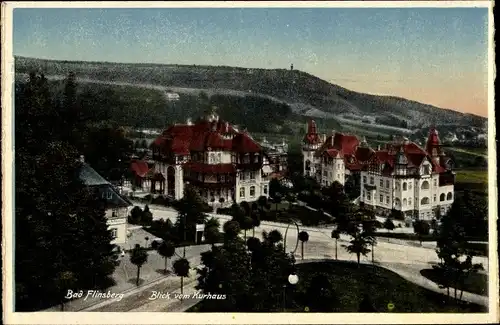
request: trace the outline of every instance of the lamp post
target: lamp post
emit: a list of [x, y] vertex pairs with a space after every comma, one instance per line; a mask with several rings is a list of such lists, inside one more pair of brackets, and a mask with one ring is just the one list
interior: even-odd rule
[[[290, 285], [295, 285], [298, 283], [299, 279], [299, 277], [294, 273], [293, 273], [288, 276], [288, 283], [292, 284]], [[286, 289], [287, 285], [285, 283], [283, 286], [283, 312], [287, 311], [286, 310]]]
[[[283, 250], [285, 254], [286, 252], [286, 246], [287, 234], [288, 230], [291, 225], [290, 223], [286, 228], [283, 240]], [[295, 254], [296, 251], [298, 247], [299, 241], [298, 234], [299, 236], [300, 230], [298, 224], [295, 222], [292, 223], [296, 226], [297, 232], [297, 240], [295, 248], [292, 253]]]

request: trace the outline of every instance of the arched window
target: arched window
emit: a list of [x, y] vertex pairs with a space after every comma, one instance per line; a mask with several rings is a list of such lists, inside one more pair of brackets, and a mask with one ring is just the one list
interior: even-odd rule
[[412, 190], [412, 183], [409, 183], [408, 185], [408, 189], [411, 190]]
[[395, 198], [394, 203], [396, 207], [400, 207], [401, 206], [401, 202], [399, 198]]
[[250, 197], [255, 197], [255, 186], [251, 186], [250, 189]]
[[443, 192], [440, 196], [440, 201], [445, 201], [445, 195]]
[[450, 192], [448, 192], [447, 195], [447, 200], [452, 200], [453, 198], [453, 194]]
[[240, 196], [241, 198], [245, 198], [245, 189], [246, 188], [242, 187], [240, 189]]
[[403, 191], [406, 191], [407, 189], [407, 184], [405, 181], [403, 184]]
[[421, 186], [421, 189], [429, 189], [430, 185], [428, 181], [424, 181]]
[[422, 205], [430, 204], [429, 203], [430, 201], [428, 197], [424, 197], [423, 199], [422, 197], [421, 204]]
[[410, 197], [408, 200], [408, 205], [411, 206], [412, 204], [412, 200]]
[[407, 198], [403, 199], [403, 206], [406, 206], [407, 204], [407, 199], [405, 199]]

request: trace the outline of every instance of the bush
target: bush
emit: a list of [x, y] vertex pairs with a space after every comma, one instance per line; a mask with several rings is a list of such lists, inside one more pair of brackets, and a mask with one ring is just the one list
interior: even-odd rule
[[391, 231], [395, 229], [395, 226], [392, 220], [388, 216], [385, 221], [383, 225], [384, 228]]
[[416, 220], [413, 225], [415, 234], [416, 234], [419, 236], [425, 236], [429, 235], [430, 231], [430, 224], [424, 220]]

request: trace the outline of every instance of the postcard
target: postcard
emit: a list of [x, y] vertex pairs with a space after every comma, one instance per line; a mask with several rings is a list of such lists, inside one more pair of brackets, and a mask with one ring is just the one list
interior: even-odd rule
[[494, 98], [493, 2], [468, 1], [176, 2], [6, 2], [2, 3], [2, 197], [3, 320], [7, 324], [216, 324], [497, 323], [499, 304], [496, 162]]

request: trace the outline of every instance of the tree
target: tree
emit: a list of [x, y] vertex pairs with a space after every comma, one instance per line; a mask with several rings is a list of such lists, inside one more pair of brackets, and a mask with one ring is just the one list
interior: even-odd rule
[[140, 272], [141, 267], [146, 263], [148, 258], [148, 254], [147, 251], [138, 244], [136, 244], [136, 245], [132, 251], [131, 250], [130, 259], [131, 263], [137, 266], [137, 271], [136, 286], [139, 286]]
[[268, 202], [268, 200], [266, 196], [260, 196], [257, 201], [257, 203], [260, 209], [260, 212], [263, 213], [264, 208], [267, 206]]
[[261, 242], [258, 238], [254, 237], [250, 237], [249, 239], [248, 237], [247, 244], [248, 250], [252, 252], [256, 252], [262, 247]]
[[278, 243], [283, 240], [283, 236], [282, 235], [277, 229], [271, 231], [267, 234], [266, 232], [263, 232], [264, 241], [267, 242], [272, 243], [270, 244], [274, 245]]
[[274, 197], [273, 198], [273, 199], [275, 203], [275, 211], [279, 210], [278, 209], [278, 204], [280, 204], [282, 200], [282, 197], [280, 193], [276, 193]]
[[151, 213], [148, 205], [145, 205], [141, 220], [143, 224], [150, 225], [153, 220], [153, 214]]
[[269, 183], [269, 193], [270, 197], [275, 198], [277, 194], [282, 192], [282, 186], [280, 182], [277, 178], [272, 178]]
[[179, 238], [180, 238], [184, 241], [194, 242], [196, 237], [196, 225], [205, 223], [207, 216], [203, 211], [205, 211], [203, 202], [194, 188], [188, 185], [185, 189], [183, 198], [175, 203], [175, 207], [178, 212], [178, 217], [175, 226]]
[[167, 274], [167, 267], [168, 259], [172, 257], [175, 253], [175, 246], [172, 242], [168, 241], [163, 241], [158, 248], [158, 253], [163, 257], [165, 261], [164, 268], [164, 273]]
[[[51, 97], [48, 80], [42, 75], [31, 73], [26, 83], [17, 83], [15, 95], [15, 135], [16, 139], [15, 164], [16, 181], [15, 196], [16, 202], [23, 202], [15, 206], [15, 220], [16, 236], [15, 245], [16, 311], [30, 311], [49, 307], [60, 302], [60, 290], [63, 282], [74, 279], [74, 289], [105, 288], [110, 285], [111, 277], [116, 267], [117, 254], [110, 243], [113, 239], [108, 227], [103, 203], [93, 190], [85, 186], [78, 176], [82, 166], [78, 159], [80, 154], [62, 131], [61, 124], [65, 123], [60, 108]], [[74, 276], [68, 278], [66, 272], [71, 272]]]
[[59, 273], [58, 273], [55, 278], [55, 286], [59, 292], [61, 311], [64, 311], [64, 305], [66, 301], [66, 297], [68, 290], [74, 288], [74, 287], [77, 282], [76, 278], [74, 273], [70, 271], [63, 271]]
[[247, 230], [249, 230], [253, 228], [254, 221], [251, 217], [247, 216], [245, 216], [242, 221], [241, 226], [241, 228], [244, 232], [244, 239], [246, 242], [246, 234]]
[[384, 228], [390, 231], [394, 230], [395, 228], [395, 226], [393, 222], [389, 216], [384, 222], [383, 227], [384, 225]]
[[130, 212], [129, 223], [136, 224], [140, 224], [142, 220], [144, 212], [139, 206], [134, 206], [131, 210]]
[[352, 238], [349, 245], [343, 245], [349, 253], [354, 254], [356, 253], [358, 266], [360, 265], [360, 257], [361, 255], [366, 256], [371, 250], [367, 248], [370, 244], [370, 241], [366, 233], [362, 232], [358, 232], [351, 235]]
[[181, 259], [176, 260], [173, 265], [174, 271], [177, 276], [181, 277], [181, 301], [183, 298], [183, 293], [184, 277], [188, 277], [189, 275], [190, 265], [189, 261], [185, 258], [181, 258]]
[[402, 211], [394, 209], [392, 209], [390, 214], [389, 217], [393, 220], [404, 220], [404, 213]]
[[334, 240], [335, 238], [335, 259], [338, 260], [338, 255], [337, 244], [338, 240], [340, 237], [340, 231], [337, 230], [337, 229], [333, 229], [335, 230], [332, 230], [331, 236]]
[[219, 239], [219, 234], [220, 224], [217, 218], [211, 218], [206, 222], [205, 227], [205, 241], [211, 244], [212, 248]]
[[261, 221], [260, 220], [260, 213], [262, 212], [257, 212], [259, 213], [253, 213], [252, 216], [252, 228], [253, 232], [252, 236], [255, 237], [255, 228], [260, 226]]
[[230, 212], [228, 213], [232, 216], [232, 220], [237, 222], [241, 224], [246, 214], [242, 207], [242, 206], [239, 205], [235, 203], [233, 203], [230, 208]]
[[223, 229], [224, 227], [224, 232], [225, 238], [229, 240], [233, 239], [237, 237], [241, 229], [239, 223], [236, 221], [228, 221], [224, 224]]
[[[448, 213], [441, 218], [441, 222], [438, 227], [436, 252], [441, 261], [434, 268], [438, 273], [441, 282], [439, 285], [447, 289], [449, 297], [449, 287], [454, 287], [454, 295], [455, 299], [461, 299], [463, 291], [464, 283], [469, 275], [483, 269], [482, 263], [472, 263], [475, 251], [468, 249], [467, 235], [467, 231], [462, 218], [464, 213], [469, 213], [464, 201], [459, 201], [454, 203]], [[457, 290], [462, 290], [459, 298], [457, 298]]]
[[301, 242], [301, 255], [302, 261], [304, 258], [304, 243], [308, 241], [309, 239], [309, 234], [305, 231], [301, 231], [298, 235], [299, 239]]
[[425, 236], [429, 235], [430, 231], [430, 227], [429, 223], [424, 220], [418, 220], [413, 223], [414, 228], [414, 231], [417, 235], [421, 244], [422, 244], [423, 236]]

